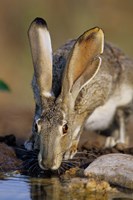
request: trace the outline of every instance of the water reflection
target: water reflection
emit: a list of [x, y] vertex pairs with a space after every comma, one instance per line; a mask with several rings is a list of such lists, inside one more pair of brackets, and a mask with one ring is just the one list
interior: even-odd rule
[[10, 200], [8, 199], [17, 200], [31, 200], [30, 190], [30, 186], [27, 180], [27, 177], [21, 176], [19, 176], [11, 177], [7, 175], [8, 176], [4, 177], [1, 181], [0, 179], [0, 199], [3, 200]]
[[0, 199], [5, 200], [13, 199], [14, 200], [72, 200], [70, 199], [79, 200], [108, 200], [114, 199], [115, 200], [120, 200], [133, 199], [133, 196], [129, 194], [122, 194], [120, 193], [116, 195], [114, 192], [114, 194], [102, 193], [101, 194], [97, 193], [92, 193], [86, 192], [79, 187], [69, 187], [67, 186], [71, 184], [70, 180], [63, 182], [62, 182], [57, 178], [43, 179], [45, 178], [39, 179], [41, 178], [31, 178], [24, 176], [17, 175], [13, 176], [8, 176], [1, 178], [0, 183]]
[[58, 178], [51, 178], [49, 179], [31, 179], [31, 194], [32, 200], [43, 200], [41, 199], [48, 200], [59, 200], [57, 199], [61, 200], [70, 199], [66, 192], [65, 191], [65, 186], [63, 191], [63, 182], [62, 184]]
[[82, 188], [76, 187], [69, 187], [68, 189], [68, 185], [72, 183], [71, 182], [70, 180], [66, 182], [62, 182], [57, 178], [53, 178], [49, 179], [32, 179], [31, 182], [31, 194], [32, 200], [73, 200], [71, 199], [78, 200], [119, 200], [124, 200], [129, 199], [127, 200], [133, 199], [133, 196], [129, 194], [125, 194], [121, 193], [117, 194], [116, 193], [110, 194], [105, 192], [103, 193], [94, 193], [96, 192], [91, 193], [86, 191], [81, 187]]

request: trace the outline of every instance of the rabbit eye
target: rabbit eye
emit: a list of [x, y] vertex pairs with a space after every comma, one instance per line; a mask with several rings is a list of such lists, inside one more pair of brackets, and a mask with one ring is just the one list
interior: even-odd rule
[[35, 132], [38, 133], [38, 126], [36, 122], [35, 125]]
[[64, 124], [62, 130], [64, 135], [65, 134], [66, 134], [68, 130], [68, 125], [66, 124]]

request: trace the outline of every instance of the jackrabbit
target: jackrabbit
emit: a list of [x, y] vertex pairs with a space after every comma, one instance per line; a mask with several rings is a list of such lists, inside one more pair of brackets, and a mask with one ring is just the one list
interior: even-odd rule
[[119, 138], [119, 142], [125, 142], [124, 117], [124, 109], [132, 103], [133, 95], [133, 61], [125, 56], [121, 50], [109, 43], [104, 42], [104, 34], [101, 28], [96, 27], [89, 30], [84, 33], [76, 40], [71, 40], [59, 49], [52, 55], [51, 41], [46, 22], [40, 18], [36, 18], [31, 24], [28, 32], [34, 68], [34, 75], [32, 83], [36, 105], [35, 114], [33, 125], [33, 134], [29, 141], [25, 145], [26, 149], [34, 148], [39, 149], [38, 161], [41, 168], [44, 169], [58, 169], [61, 164], [62, 160], [66, 160], [73, 157], [77, 150], [77, 146], [84, 126], [91, 130], [104, 130], [109, 127], [116, 114], [119, 118], [119, 130], [120, 134]]

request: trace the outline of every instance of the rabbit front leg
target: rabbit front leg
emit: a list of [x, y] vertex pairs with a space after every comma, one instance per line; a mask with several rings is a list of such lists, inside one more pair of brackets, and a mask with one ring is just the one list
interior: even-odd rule
[[117, 112], [118, 119], [119, 125], [119, 137], [116, 142], [117, 143], [126, 143], [126, 133], [125, 122], [125, 118], [124, 111], [122, 109], [118, 109]]
[[64, 160], [68, 160], [69, 158], [72, 159], [73, 157], [77, 152], [78, 145], [80, 138], [80, 136], [82, 132], [83, 128], [82, 128], [79, 126], [77, 126], [77, 127], [73, 133], [72, 143], [70, 148], [69, 149], [65, 154], [64, 156]]
[[113, 136], [111, 136], [107, 138], [105, 143], [105, 147], [112, 147], [119, 143], [126, 144], [127, 146], [128, 142], [128, 137], [126, 135], [126, 118], [124, 110], [122, 108], [118, 108], [120, 109], [117, 109], [116, 114], [116, 118], [118, 126], [118, 128], [116, 128], [112, 135]]

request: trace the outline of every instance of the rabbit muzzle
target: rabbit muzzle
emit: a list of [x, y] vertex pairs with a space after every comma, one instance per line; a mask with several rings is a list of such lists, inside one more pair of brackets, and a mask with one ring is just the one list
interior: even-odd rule
[[63, 142], [61, 139], [59, 140], [56, 138], [52, 144], [50, 142], [50, 145], [42, 144], [40, 147], [40, 151], [38, 157], [39, 166], [43, 169], [47, 170], [45, 169], [57, 170], [60, 166], [63, 160], [65, 160], [72, 159], [75, 154], [76, 154], [77, 150], [78, 140], [75, 140], [70, 142], [70, 138], [68, 137], [66, 141], [64, 143], [64, 139]]
[[62, 160], [62, 154], [61, 156], [57, 156], [57, 158], [54, 154], [53, 156], [51, 155], [46, 157], [45, 154], [46, 153], [42, 153], [40, 150], [38, 157], [39, 166], [44, 170], [48, 170], [48, 169], [52, 170], [56, 170], [60, 167]]

